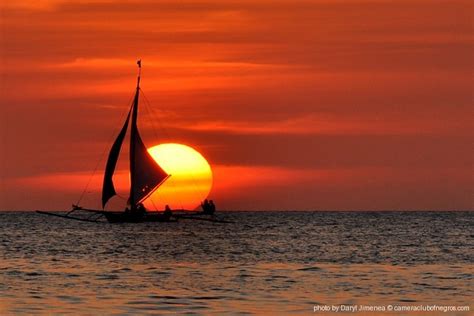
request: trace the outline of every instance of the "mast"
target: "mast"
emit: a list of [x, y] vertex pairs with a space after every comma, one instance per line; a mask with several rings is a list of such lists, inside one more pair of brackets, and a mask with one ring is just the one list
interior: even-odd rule
[[129, 204], [132, 211], [137, 210], [137, 205], [150, 196], [170, 175], [165, 172], [155, 161], [148, 151], [140, 136], [137, 124], [139, 95], [140, 91], [141, 63], [139, 59], [137, 62], [139, 68], [135, 95], [130, 109], [125, 122], [110, 151], [104, 175], [103, 189], [102, 194], [102, 207], [104, 208], [108, 200], [116, 194], [113, 182], [113, 177], [123, 142], [130, 122], [130, 151], [129, 155], [130, 165], [130, 193]]
[[136, 210], [138, 205], [152, 194], [169, 176], [156, 162], [153, 157], [149, 154], [148, 150], [140, 136], [137, 124], [139, 95], [140, 91], [140, 86], [141, 60], [137, 62], [139, 69], [135, 98], [134, 97], [131, 123], [130, 148], [130, 174], [131, 178], [130, 185], [130, 207], [132, 211]]
[[131, 179], [130, 186], [131, 184], [130, 191], [130, 204], [131, 210], [135, 210], [136, 204], [136, 200], [134, 192], [136, 176], [134, 170], [135, 172], [136, 152], [136, 141], [138, 129], [137, 126], [138, 106], [140, 85], [141, 71], [141, 59], [137, 61], [138, 69], [138, 73], [136, 91], [134, 99], [133, 104], [130, 139], [130, 167]]

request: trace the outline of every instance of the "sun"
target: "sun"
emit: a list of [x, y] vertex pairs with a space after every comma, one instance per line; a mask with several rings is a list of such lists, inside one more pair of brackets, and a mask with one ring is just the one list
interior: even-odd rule
[[151, 210], [163, 210], [167, 204], [173, 209], [183, 209], [192, 210], [199, 206], [202, 201], [207, 198], [211, 190], [213, 180], [211, 167], [205, 158], [197, 151], [191, 147], [182, 144], [172, 143], [165, 143], [149, 148], [148, 151], [154, 159], [170, 176], [145, 202], [146, 207]]

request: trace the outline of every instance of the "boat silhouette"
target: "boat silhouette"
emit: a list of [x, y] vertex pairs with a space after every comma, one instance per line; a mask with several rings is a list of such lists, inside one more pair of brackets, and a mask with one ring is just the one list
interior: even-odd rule
[[[141, 76], [141, 60], [137, 60], [138, 72], [137, 83], [134, 98], [124, 123], [111, 148], [108, 157], [104, 173], [102, 189], [102, 210], [89, 209], [73, 204], [71, 212], [70, 210], [66, 215], [42, 211], [37, 211], [38, 213], [72, 219], [97, 222], [104, 216], [110, 223], [167, 222], [176, 221], [178, 218], [189, 219], [194, 219], [224, 222], [216, 219], [203, 208], [203, 212], [194, 212], [181, 209], [172, 210], [168, 208], [162, 212], [148, 212], [142, 203], [171, 176], [155, 161], [148, 151], [140, 135], [137, 124], [139, 108], [140, 82]], [[130, 187], [126, 210], [122, 211], [106, 211], [105, 207], [108, 202], [113, 196], [117, 195], [114, 184], [113, 178], [122, 147], [127, 133], [130, 128], [129, 155]], [[79, 211], [91, 213], [89, 217], [77, 217], [72, 214]], [[209, 219], [200, 215], [211, 216]]]

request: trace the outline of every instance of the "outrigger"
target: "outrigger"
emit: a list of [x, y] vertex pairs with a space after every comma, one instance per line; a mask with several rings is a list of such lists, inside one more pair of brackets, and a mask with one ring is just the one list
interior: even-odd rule
[[[159, 212], [146, 212], [143, 217], [137, 217], [134, 221], [131, 217], [127, 222], [131, 223], [150, 222], [176, 222], [180, 219], [187, 220], [192, 220], [205, 221], [219, 223], [234, 223], [231, 221], [223, 220], [200, 211], [192, 211], [181, 209], [175, 209], [169, 217]], [[103, 211], [84, 208], [73, 205], [73, 209], [65, 214], [49, 212], [37, 210], [36, 212], [40, 214], [59, 217], [62, 218], [87, 222], [100, 223], [104, 222], [104, 218], [110, 223], [123, 223], [123, 220], [115, 220], [114, 216], [121, 216], [122, 212]], [[72, 214], [76, 212], [83, 212], [89, 215], [87, 216], [72, 216]]]
[[[228, 223], [228, 221], [220, 220], [214, 217], [214, 212], [210, 213], [207, 206], [202, 205], [204, 211], [200, 212], [189, 211], [182, 209], [172, 210], [168, 209], [163, 212], [148, 212], [142, 203], [172, 175], [165, 172], [149, 153], [139, 133], [137, 122], [139, 101], [141, 72], [141, 60], [138, 60], [138, 78], [134, 98], [125, 121], [109, 152], [104, 174], [102, 189], [102, 210], [90, 209], [73, 204], [71, 210], [65, 214], [40, 211], [36, 211], [37, 213], [69, 219], [91, 222], [103, 222], [104, 217], [110, 223], [168, 222], [175, 222], [179, 219], [192, 219], [223, 223]], [[105, 206], [110, 199], [117, 194], [113, 182], [113, 177], [120, 152], [130, 124], [129, 162], [130, 170], [130, 190], [127, 208], [123, 212], [105, 210]], [[83, 212], [88, 216], [78, 216], [76, 212]]]

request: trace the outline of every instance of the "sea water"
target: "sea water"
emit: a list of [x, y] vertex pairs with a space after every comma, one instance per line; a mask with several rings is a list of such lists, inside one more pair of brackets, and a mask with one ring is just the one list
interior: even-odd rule
[[[339, 308], [339, 312], [379, 313], [375, 311], [361, 311], [361, 308], [387, 308], [397, 306], [468, 306], [473, 302], [474, 213], [466, 212], [221, 212], [218, 217], [234, 222], [225, 224], [190, 220], [168, 223], [117, 224], [81, 222], [46, 216], [30, 212], [0, 212], [0, 314], [75, 314], [85, 315], [108, 314], [191, 314], [195, 315], [250, 314], [299, 314], [328, 313], [325, 308]], [[455, 312], [461, 316], [469, 313]]]

